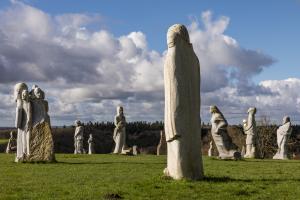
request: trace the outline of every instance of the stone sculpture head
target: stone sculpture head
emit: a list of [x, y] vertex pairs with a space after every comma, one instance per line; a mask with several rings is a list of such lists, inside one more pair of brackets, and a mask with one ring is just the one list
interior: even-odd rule
[[283, 120], [283, 124], [290, 122], [290, 117], [288, 116], [284, 116]]
[[167, 44], [169, 48], [170, 48], [176, 45], [176, 42], [180, 39], [184, 41], [188, 44], [190, 44], [190, 41], [188, 32], [185, 26], [181, 24], [175, 24], [171, 26], [170, 26], [167, 33]]
[[213, 105], [211, 106], [210, 107], [210, 112], [211, 114], [216, 113], [220, 113], [220, 111], [217, 106]]
[[35, 87], [33, 90], [34, 96], [36, 99], [44, 99], [45, 98], [45, 94], [44, 93], [39, 87]]
[[258, 110], [254, 107], [250, 107], [247, 112], [247, 113], [256, 114], [256, 110]]
[[74, 123], [76, 127], [77, 125], [77, 127], [81, 125], [81, 122], [78, 120], [77, 119]]
[[29, 94], [28, 90], [23, 90], [21, 95], [21, 99], [27, 101], [29, 101]]
[[123, 107], [122, 106], [118, 106], [117, 109], [117, 113], [119, 116], [123, 116], [124, 112], [123, 114]]
[[93, 135], [91, 134], [89, 134], [89, 138], [92, 139], [93, 137]]
[[23, 90], [27, 90], [28, 92], [28, 88], [26, 84], [24, 83], [17, 83], [14, 88], [14, 98], [17, 103], [18, 98], [19, 99], [21, 99], [22, 94]]

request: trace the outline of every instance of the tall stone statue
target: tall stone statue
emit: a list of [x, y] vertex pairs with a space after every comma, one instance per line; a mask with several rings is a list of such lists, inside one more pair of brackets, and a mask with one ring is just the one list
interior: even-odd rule
[[273, 158], [274, 159], [288, 159], [288, 155], [287, 157], [288, 151], [287, 147], [288, 137], [291, 135], [292, 131], [292, 126], [290, 121], [290, 117], [286, 116], [283, 119], [283, 125], [280, 126], [277, 130], [277, 141], [278, 149], [276, 153]]
[[15, 162], [21, 162], [26, 161], [26, 158], [29, 154], [29, 136], [32, 126], [32, 111], [31, 104], [29, 101], [29, 97], [28, 88], [26, 84], [24, 83], [19, 83], [15, 85], [14, 92], [15, 100], [17, 104], [16, 113], [15, 127], [17, 128], [17, 152]]
[[79, 120], [77, 120], [75, 121], [75, 125], [76, 129], [75, 127], [74, 140], [74, 145], [75, 147], [74, 154], [82, 154], [84, 153], [83, 144], [83, 140], [84, 128]]
[[244, 122], [244, 132], [247, 136], [246, 137], [246, 153], [244, 156], [244, 158], [255, 158], [256, 142], [257, 133], [256, 126], [255, 116], [256, 112], [256, 108], [254, 107], [250, 108], [249, 108], [247, 112], [248, 114], [248, 118], [246, 122], [245, 124]]
[[219, 153], [219, 158], [224, 159], [240, 159], [242, 154], [238, 151], [238, 147], [232, 142], [232, 138], [228, 135], [227, 128], [228, 124], [226, 120], [223, 115], [217, 107], [218, 106], [211, 106], [210, 109], [210, 113], [212, 114], [211, 121], [212, 126], [211, 131], [212, 136], [216, 145], [217, 149]]
[[213, 141], [210, 141], [209, 145], [210, 144], [208, 151], [208, 156], [211, 157], [212, 157], [212, 151], [213, 145]]
[[10, 132], [10, 137], [7, 145], [6, 152], [7, 153], [12, 153], [16, 151], [17, 147], [17, 143], [13, 133], [13, 131]]
[[30, 93], [30, 97], [32, 106], [32, 130], [30, 134], [30, 154], [27, 159], [27, 161], [38, 162], [54, 162], [55, 160], [54, 148], [54, 144], [52, 132], [51, 127], [50, 118], [48, 114], [48, 101], [45, 100], [45, 93], [39, 87], [35, 85]]
[[115, 148], [113, 152], [115, 154], [120, 154], [124, 150], [126, 141], [126, 132], [125, 128], [126, 126], [126, 119], [123, 112], [123, 108], [122, 106], [118, 106], [117, 109], [117, 114], [115, 117], [114, 121], [115, 127], [113, 135], [113, 137], [115, 144]]
[[92, 134], [89, 134], [89, 138], [88, 141], [89, 147], [88, 154], [94, 154], [95, 153], [94, 149], [94, 145], [93, 136]]
[[164, 174], [175, 179], [180, 179], [184, 178], [188, 179], [197, 180], [203, 178], [203, 169], [201, 149], [201, 130], [200, 107], [200, 65], [197, 57], [190, 42], [188, 32], [185, 26], [180, 24], [175, 24], [168, 29], [167, 38], [168, 51], [164, 65], [165, 108], [165, 133], [167, 144], [167, 167], [164, 171]]

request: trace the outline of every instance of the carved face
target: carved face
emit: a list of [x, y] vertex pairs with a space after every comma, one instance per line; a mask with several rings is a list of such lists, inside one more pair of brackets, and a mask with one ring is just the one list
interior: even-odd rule
[[189, 35], [187, 30], [185, 26], [181, 24], [174, 24], [168, 29], [167, 36], [167, 43], [169, 48], [174, 46], [175, 45], [177, 40], [180, 38], [185, 41], [185, 42], [190, 43]]
[[118, 113], [118, 115], [123, 115], [123, 107], [119, 106], [121, 107], [118, 107], [117, 111]]
[[27, 90], [23, 90], [21, 96], [22, 100], [26, 100], [27, 102], [29, 95], [29, 94]]
[[34, 94], [35, 98], [39, 99], [43, 99], [44, 97], [43, 96], [43, 92], [40, 88], [36, 87], [37, 88], [34, 88], [33, 92], [34, 90]]

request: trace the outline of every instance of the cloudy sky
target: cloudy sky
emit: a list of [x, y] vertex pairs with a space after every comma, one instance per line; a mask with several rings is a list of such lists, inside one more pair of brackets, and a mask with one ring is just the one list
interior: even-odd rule
[[85, 121], [111, 121], [116, 111], [115, 106], [124, 105], [128, 120], [154, 121], [163, 119], [164, 98], [163, 93], [163, 64], [166, 51], [166, 32], [169, 26], [175, 23], [185, 24], [188, 28], [193, 46], [201, 64], [201, 91], [202, 99], [201, 116], [204, 122], [208, 122], [210, 118], [208, 107], [213, 104], [218, 105], [231, 124], [239, 123], [245, 118], [248, 107], [254, 106], [258, 108], [257, 119], [267, 115], [273, 122], [279, 123], [284, 115], [290, 115], [294, 123], [300, 123], [300, 19], [300, 0], [278, 1], [240, 1], [234, 0], [164, 1], [116, 0], [108, 1], [94, 0], [84, 1], [54, 0], [0, 0], [0, 126], [13, 126], [15, 113], [15, 104], [12, 97], [14, 83], [25, 82], [30, 86], [38, 84], [46, 93], [53, 125], [71, 124], [76, 118]]

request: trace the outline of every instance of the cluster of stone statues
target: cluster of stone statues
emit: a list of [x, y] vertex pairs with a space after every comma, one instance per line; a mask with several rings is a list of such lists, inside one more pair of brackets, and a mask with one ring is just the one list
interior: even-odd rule
[[[86, 151], [83, 146], [84, 136], [84, 128], [82, 124], [79, 120], [76, 120], [75, 123], [74, 144], [74, 154], [85, 154], [86, 152]], [[93, 135], [91, 134], [89, 134], [88, 143], [88, 154], [93, 154], [95, 153], [94, 148], [94, 144]]]
[[15, 126], [17, 129], [17, 145], [16, 162], [51, 162], [55, 161], [54, 149], [54, 145], [52, 136], [50, 118], [48, 114], [48, 103], [45, 99], [45, 95], [44, 91], [40, 89], [37, 85], [33, 85], [32, 90], [28, 92], [28, 86], [24, 83], [19, 83], [15, 85], [14, 91], [14, 95], [16, 104], [16, 115]]

